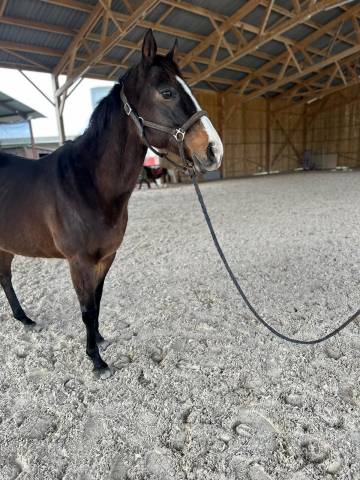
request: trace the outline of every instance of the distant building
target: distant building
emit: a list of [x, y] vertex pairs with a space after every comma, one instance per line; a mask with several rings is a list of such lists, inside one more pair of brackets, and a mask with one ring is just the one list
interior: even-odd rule
[[90, 89], [91, 101], [91, 103], [94, 110], [98, 104], [110, 91], [112, 87], [103, 86], [101, 87], [95, 87]]
[[36, 145], [34, 140], [31, 120], [37, 118], [43, 118], [42, 114], [0, 91], [0, 148], [4, 151], [24, 156], [30, 158], [39, 158], [41, 148]]

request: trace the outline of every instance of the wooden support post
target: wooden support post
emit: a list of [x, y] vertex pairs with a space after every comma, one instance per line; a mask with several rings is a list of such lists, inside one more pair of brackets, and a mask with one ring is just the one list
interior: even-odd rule
[[66, 139], [65, 134], [63, 115], [61, 111], [61, 97], [55, 93], [59, 90], [59, 87], [58, 76], [54, 75], [52, 75], [53, 90], [54, 94], [55, 111], [57, 123], [58, 131], [59, 145], [63, 145]]
[[307, 145], [308, 139], [307, 141], [308, 133], [307, 117], [308, 113], [308, 105], [306, 104], [304, 104], [303, 117], [303, 160], [305, 157], [305, 152], [307, 149]]
[[271, 168], [271, 118], [270, 120], [271, 110], [270, 99], [266, 97], [266, 139], [265, 154], [266, 170], [269, 175]]
[[36, 149], [35, 144], [33, 131], [31, 119], [28, 119], [28, 123], [29, 129], [30, 137], [32, 152], [32, 156], [34, 160], [37, 159]]
[[[217, 94], [218, 123], [217, 128], [218, 126], [218, 132], [220, 136], [222, 142], [224, 143], [224, 132], [225, 122], [224, 113], [225, 105], [225, 101], [224, 97], [222, 93]], [[225, 158], [224, 158], [221, 166], [220, 171], [221, 178], [225, 178], [225, 165], [224, 167]]]

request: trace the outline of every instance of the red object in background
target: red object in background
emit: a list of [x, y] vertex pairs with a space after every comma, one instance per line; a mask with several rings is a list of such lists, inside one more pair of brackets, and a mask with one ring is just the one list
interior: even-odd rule
[[147, 167], [157, 167], [160, 165], [159, 158], [159, 157], [149, 150], [145, 158], [144, 163], [143, 165]]

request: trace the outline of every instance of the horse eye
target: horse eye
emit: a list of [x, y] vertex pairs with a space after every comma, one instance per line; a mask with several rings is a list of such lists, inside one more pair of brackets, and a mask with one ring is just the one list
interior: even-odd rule
[[170, 99], [174, 96], [172, 91], [168, 89], [164, 90], [163, 91], [162, 89], [161, 94], [164, 99]]

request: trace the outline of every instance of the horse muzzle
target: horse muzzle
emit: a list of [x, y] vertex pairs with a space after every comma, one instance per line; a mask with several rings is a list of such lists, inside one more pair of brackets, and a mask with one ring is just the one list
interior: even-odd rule
[[192, 158], [195, 167], [198, 172], [204, 173], [217, 170], [221, 166], [223, 155], [223, 149], [214, 143], [209, 143], [205, 153], [203, 154], [193, 153]]

